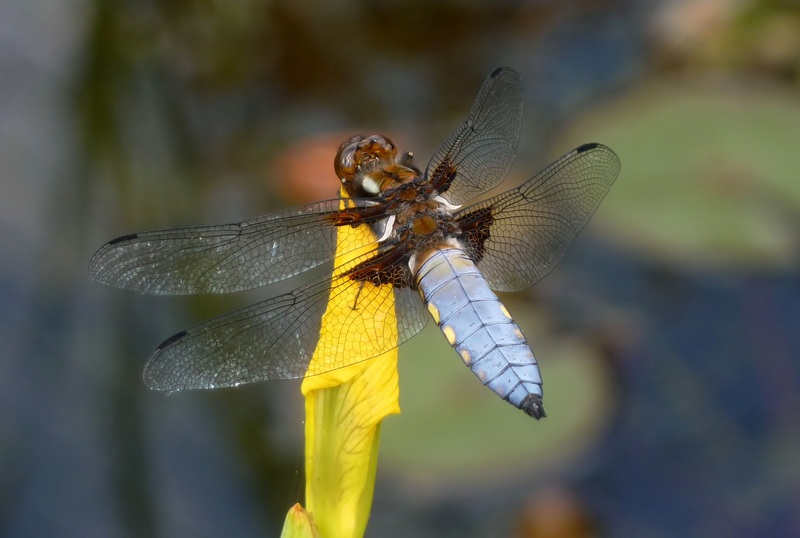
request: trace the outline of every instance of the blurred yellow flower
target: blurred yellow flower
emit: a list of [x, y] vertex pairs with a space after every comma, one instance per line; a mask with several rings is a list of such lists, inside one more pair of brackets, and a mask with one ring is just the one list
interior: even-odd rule
[[[306, 476], [306, 508], [322, 538], [346, 538], [363, 536], [368, 520], [374, 489], [381, 422], [387, 415], [400, 413], [397, 362], [398, 352], [396, 348], [373, 359], [306, 378], [302, 386], [306, 410], [306, 445], [305, 454]], [[317, 345], [317, 350], [334, 349], [339, 342], [359, 342], [359, 349], [374, 345], [374, 354], [382, 350], [356, 327], [342, 321], [352, 314], [352, 305], [357, 304], [360, 285], [350, 286], [352, 297], [330, 302], [322, 320], [320, 339]], [[344, 226], [339, 228], [338, 245], [353, 244], [353, 239], [362, 239], [361, 244], [368, 244], [376, 239], [371, 229], [365, 226], [354, 227]], [[376, 248], [374, 242], [368, 248], [346, 255], [338, 250], [335, 263], [337, 267]], [[378, 291], [385, 300], [392, 300], [393, 288], [386, 286]], [[391, 312], [381, 322], [396, 323], [396, 316]], [[330, 358], [314, 354], [313, 362], [324, 362]]]

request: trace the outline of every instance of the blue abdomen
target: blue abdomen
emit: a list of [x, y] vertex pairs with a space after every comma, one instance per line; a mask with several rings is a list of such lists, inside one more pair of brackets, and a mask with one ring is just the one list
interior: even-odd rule
[[542, 406], [542, 381], [537, 362], [524, 336], [503, 305], [492, 291], [476, 266], [463, 251], [457, 248], [444, 248], [433, 253], [423, 262], [415, 276], [418, 288], [431, 314], [449, 342], [456, 350], [463, 360], [484, 384], [510, 403], [538, 419], [546, 415]]

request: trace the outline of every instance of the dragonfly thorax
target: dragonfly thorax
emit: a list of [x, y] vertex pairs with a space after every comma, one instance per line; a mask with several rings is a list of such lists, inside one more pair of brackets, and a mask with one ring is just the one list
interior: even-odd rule
[[[391, 232], [384, 230], [385, 237], [390, 237], [410, 251], [430, 248], [450, 237], [455, 236], [458, 232], [453, 213], [453, 207], [429, 189], [418, 189], [415, 183], [407, 183], [387, 193], [387, 198], [393, 199], [393, 218], [388, 224], [393, 227]], [[408, 194], [414, 194], [413, 199]], [[405, 200], [411, 198], [410, 202]]]

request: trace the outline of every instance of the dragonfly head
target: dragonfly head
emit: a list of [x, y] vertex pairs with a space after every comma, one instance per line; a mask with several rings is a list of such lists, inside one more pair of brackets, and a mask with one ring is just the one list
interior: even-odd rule
[[335, 171], [348, 194], [352, 197], [375, 197], [388, 188], [407, 181], [419, 175], [419, 171], [409, 166], [411, 157], [408, 153], [398, 159], [396, 146], [388, 137], [376, 134], [367, 136], [361, 135], [355, 135], [341, 145], [335, 157], [334, 164]]

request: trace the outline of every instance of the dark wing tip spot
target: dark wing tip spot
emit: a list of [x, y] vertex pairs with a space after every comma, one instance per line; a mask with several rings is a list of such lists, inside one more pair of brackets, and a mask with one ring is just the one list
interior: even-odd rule
[[139, 234], [133, 233], [134, 234], [130, 234], [119, 237], [109, 241], [108, 245], [113, 245], [118, 243], [127, 241], [132, 240], [138, 237]]
[[585, 143], [580, 146], [574, 150], [578, 153], [582, 153], [596, 148], [600, 145], [597, 143]]
[[523, 401], [520, 408], [528, 415], [538, 420], [547, 416], [543, 407], [542, 398], [541, 396], [533, 394], [529, 394]]
[[490, 76], [491, 78], [495, 78], [503, 71], [509, 68], [502, 66], [496, 68], [491, 72]]
[[166, 340], [161, 344], [157, 347], [156, 351], [161, 351], [170, 346], [181, 339], [189, 333], [185, 330], [174, 335]]

